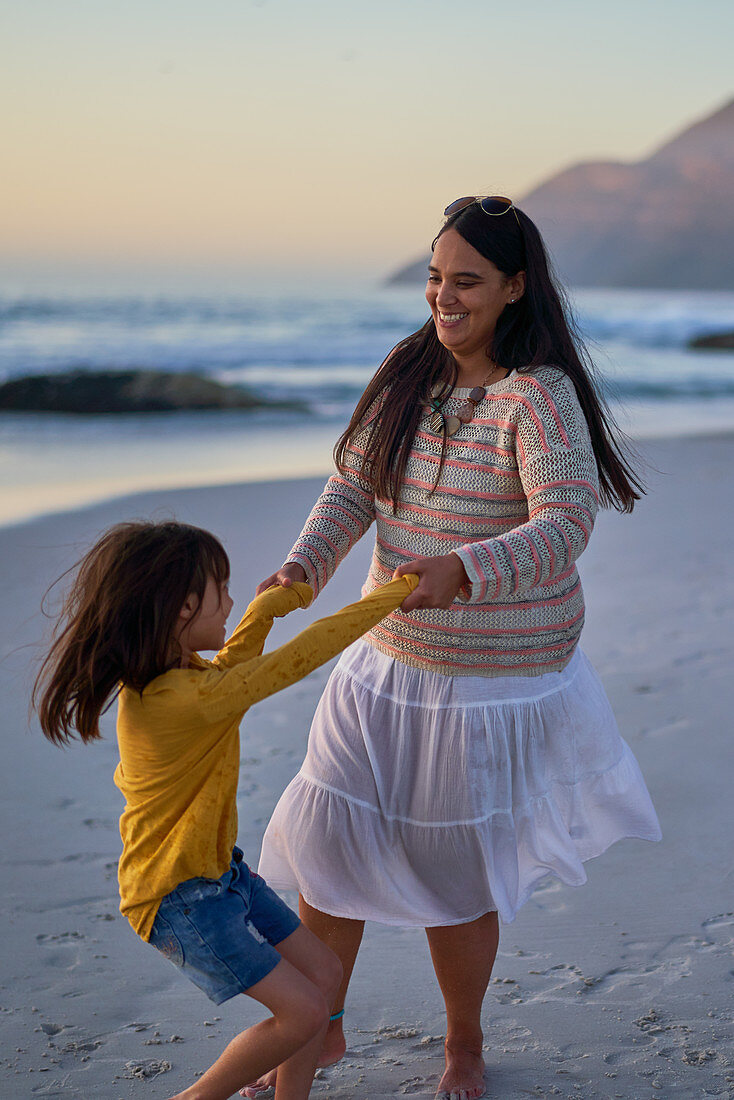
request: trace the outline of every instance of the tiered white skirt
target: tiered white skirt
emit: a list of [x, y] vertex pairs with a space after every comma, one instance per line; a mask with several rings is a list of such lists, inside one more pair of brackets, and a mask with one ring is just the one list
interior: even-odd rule
[[315, 714], [304, 764], [279, 801], [264, 837], [260, 872], [275, 889], [298, 889], [310, 906], [331, 914], [404, 926], [431, 926], [464, 923], [496, 909], [504, 923], [512, 920], [540, 880], [551, 873], [572, 886], [587, 880], [582, 864], [624, 836], [660, 840], [659, 823], [636, 760], [620, 735], [602, 685], [585, 655], [578, 649], [564, 670], [535, 677], [452, 677], [406, 666], [360, 640], [345, 651], [330, 678]]

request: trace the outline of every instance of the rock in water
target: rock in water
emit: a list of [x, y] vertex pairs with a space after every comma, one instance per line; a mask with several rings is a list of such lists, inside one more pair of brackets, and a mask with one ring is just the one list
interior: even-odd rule
[[688, 346], [694, 349], [709, 349], [734, 350], [734, 331], [728, 332], [720, 332], [700, 335], [690, 340]]
[[0, 386], [0, 409], [20, 411], [39, 411], [94, 414], [162, 412], [185, 410], [279, 408], [303, 409], [301, 402], [263, 400], [240, 386], [226, 385], [198, 374], [129, 369], [114, 371], [90, 371], [76, 370], [61, 374], [45, 374], [12, 379]]

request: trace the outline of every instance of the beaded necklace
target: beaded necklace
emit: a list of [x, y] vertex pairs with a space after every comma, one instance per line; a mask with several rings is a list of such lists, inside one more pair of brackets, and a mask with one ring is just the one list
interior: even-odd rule
[[474, 417], [476, 408], [486, 395], [486, 388], [496, 371], [505, 369], [494, 365], [483, 381], [481, 385], [472, 388], [467, 398], [455, 415], [446, 417], [442, 412], [443, 402], [439, 401], [439, 397], [446, 387], [443, 383], [435, 383], [431, 390], [430, 403], [423, 406], [424, 418], [429, 417], [428, 427], [434, 434], [452, 437], [462, 425], [471, 422]]

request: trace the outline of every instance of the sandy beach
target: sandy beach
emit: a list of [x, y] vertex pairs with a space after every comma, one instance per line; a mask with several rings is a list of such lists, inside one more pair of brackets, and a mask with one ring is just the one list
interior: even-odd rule
[[[590, 1100], [734, 1096], [734, 884], [731, 813], [734, 589], [730, 556], [730, 472], [734, 464], [734, 435], [646, 442], [649, 495], [630, 518], [605, 511], [580, 566], [588, 607], [583, 646], [601, 674], [625, 737], [640, 761], [665, 834], [661, 844], [624, 841], [587, 866], [589, 882], [576, 890], [548, 880], [504, 932], [483, 1016], [489, 1096], [509, 1100], [549, 1096]], [[111, 779], [116, 761], [113, 714], [106, 717], [104, 742], [59, 751], [45, 741], [28, 715], [28, 697], [46, 624], [38, 611], [44, 590], [108, 524], [123, 518], [170, 516], [209, 527], [223, 538], [232, 559], [233, 622], [260, 580], [281, 563], [323, 482], [316, 479], [146, 493], [0, 530], [2, 553], [2, 696], [4, 700], [2, 789], [3, 957], [0, 996], [2, 1027], [0, 1094], [5, 1100], [58, 1097], [86, 1100], [161, 1100], [183, 1087], [214, 1059], [234, 1033], [261, 1017], [259, 1008], [242, 997], [216, 1008], [150, 948], [138, 941], [118, 912], [116, 874], [121, 798]], [[442, 1068], [443, 1011], [423, 932], [370, 925], [354, 976], [346, 1017], [349, 1051], [341, 1064], [319, 1073], [312, 1095], [337, 1100], [380, 1100], [405, 1095], [431, 1099]], [[301, 763], [312, 711], [329, 672], [327, 668], [251, 710], [243, 724], [239, 843], [256, 866], [263, 831], [277, 798]], [[310, 620], [357, 598], [373, 545], [369, 535], [352, 553], [312, 610], [292, 615], [272, 632], [271, 646], [303, 628]]]

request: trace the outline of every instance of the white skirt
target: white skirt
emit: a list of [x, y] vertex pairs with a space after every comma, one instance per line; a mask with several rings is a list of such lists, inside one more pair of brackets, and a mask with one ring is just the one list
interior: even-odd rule
[[511, 922], [540, 880], [551, 873], [572, 886], [587, 881], [582, 864], [624, 836], [660, 840], [660, 827], [637, 762], [620, 734], [602, 685], [586, 656], [578, 649], [564, 670], [535, 677], [451, 677], [401, 664], [360, 639], [346, 650], [332, 673], [314, 716], [305, 762], [280, 799], [265, 834], [259, 871], [275, 889], [297, 889], [311, 906], [329, 914], [404, 926], [441, 926], [467, 922], [496, 909], [504, 922]]

